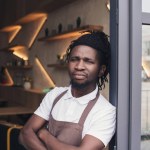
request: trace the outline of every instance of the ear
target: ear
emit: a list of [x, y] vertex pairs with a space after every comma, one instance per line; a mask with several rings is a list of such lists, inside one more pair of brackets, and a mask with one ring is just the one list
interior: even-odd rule
[[103, 64], [100, 68], [99, 75], [98, 74], [99, 77], [103, 76], [106, 70], [106, 66], [104, 65]]

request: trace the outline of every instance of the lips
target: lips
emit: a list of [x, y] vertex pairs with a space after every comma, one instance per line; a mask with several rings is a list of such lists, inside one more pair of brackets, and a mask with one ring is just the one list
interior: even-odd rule
[[73, 75], [74, 79], [78, 80], [82, 80], [86, 78], [87, 76], [87, 75], [79, 73], [74, 73]]

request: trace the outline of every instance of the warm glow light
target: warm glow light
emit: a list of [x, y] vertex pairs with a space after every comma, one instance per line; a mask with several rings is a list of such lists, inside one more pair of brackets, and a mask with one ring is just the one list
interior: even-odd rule
[[9, 41], [8, 41], [10, 44], [20, 30], [21, 28], [21, 26], [17, 26], [16, 29], [11, 32], [10, 31], [9, 37]]
[[26, 49], [26, 47], [22, 46], [16, 46], [9, 48], [9, 49], [13, 51], [13, 54], [20, 58], [24, 60], [28, 60], [28, 53]]
[[65, 60], [66, 54], [66, 50], [60, 54], [60, 60]]
[[150, 68], [147, 64], [146, 62], [142, 62], [143, 69], [144, 69], [148, 77], [150, 77]]
[[9, 36], [8, 34], [8, 42], [11, 43], [14, 38], [20, 30], [22, 27], [19, 25], [15, 25], [13, 26], [8, 26], [4, 28], [1, 30], [0, 31], [3, 32], [8, 32]]
[[110, 10], [110, 1], [107, 1], [106, 4], [107, 9]]
[[22, 24], [31, 22], [37, 20], [35, 19], [43, 18], [41, 17], [46, 18], [47, 18], [47, 14], [46, 13], [42, 13], [38, 12], [40, 13], [36, 12], [38, 13], [32, 13], [27, 15], [19, 20], [17, 23]]
[[24, 60], [28, 60], [28, 57], [19, 51], [14, 51], [13, 54], [20, 58]]
[[42, 64], [38, 58], [37, 57], [35, 58], [37, 65], [38, 63], [38, 65], [40, 69], [47, 79], [49, 83], [50, 87], [54, 88], [55, 86], [54, 82], [52, 80], [44, 68]]
[[49, 39], [47, 39], [51, 41], [54, 40], [65, 39], [69, 37], [69, 38], [72, 37], [76, 37], [81, 36], [81, 33], [83, 35], [88, 33], [86, 32], [82, 31], [84, 32], [80, 31], [82, 32], [78, 32], [74, 31], [76, 32], [66, 33], [68, 34], [57, 35], [53, 37], [52, 37]]
[[19, 25], [12, 25], [14, 26], [10, 26], [4, 27], [4, 28], [0, 30], [2, 32], [13, 32], [15, 30], [21, 29], [21, 26]]
[[43, 17], [41, 18], [36, 31], [31, 40], [29, 44], [29, 46], [30, 48], [33, 43], [36, 37], [43, 25], [47, 18], [47, 15], [43, 15], [45, 16], [41, 16]]
[[142, 64], [143, 68], [145, 71], [148, 77], [150, 77], [150, 62], [148, 61], [142, 60]]
[[8, 81], [9, 82], [4, 85], [12, 86], [14, 83], [11, 76], [8, 71], [6, 67], [4, 71]]

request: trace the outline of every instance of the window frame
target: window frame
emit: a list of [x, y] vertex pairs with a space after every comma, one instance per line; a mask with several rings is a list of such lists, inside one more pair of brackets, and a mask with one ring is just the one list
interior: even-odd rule
[[110, 149], [111, 150], [117, 149], [118, 150], [140, 150], [141, 134], [141, 62], [142, 50], [141, 52], [142, 46], [142, 22], [150, 19], [149, 14], [146, 19], [146, 16], [142, 12], [142, 0], [110, 0], [111, 9], [110, 10], [110, 38], [112, 54], [111, 64], [110, 81], [110, 99], [111, 103], [117, 107], [117, 115], [116, 136], [114, 141]]

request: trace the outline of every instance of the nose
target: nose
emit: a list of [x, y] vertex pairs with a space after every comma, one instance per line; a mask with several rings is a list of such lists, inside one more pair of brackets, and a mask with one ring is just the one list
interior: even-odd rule
[[80, 70], [84, 70], [85, 68], [84, 61], [83, 60], [79, 60], [75, 66], [75, 69]]

